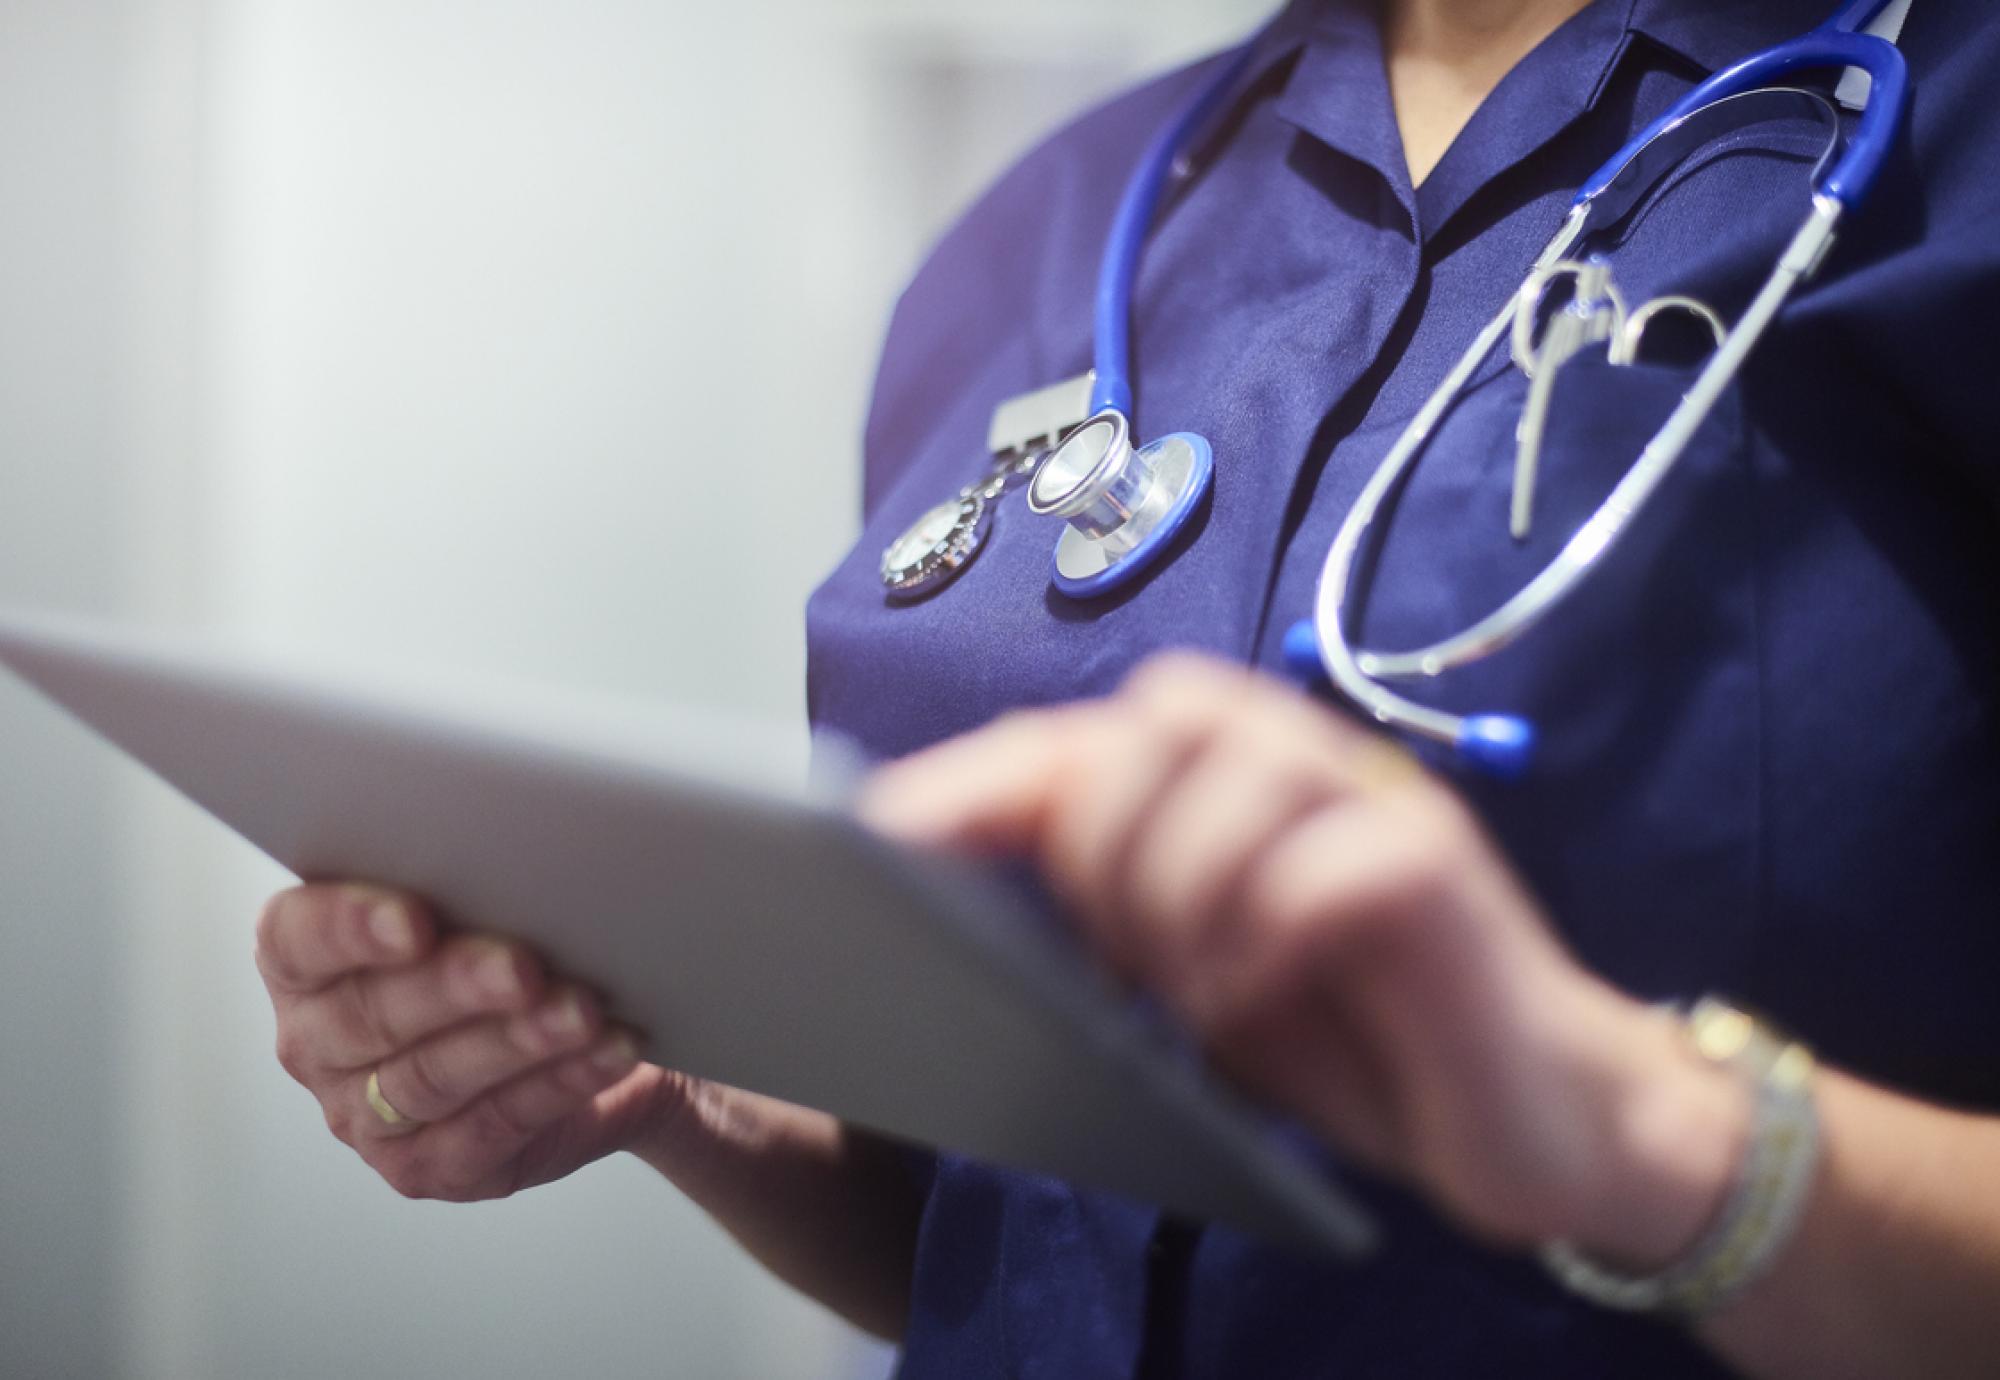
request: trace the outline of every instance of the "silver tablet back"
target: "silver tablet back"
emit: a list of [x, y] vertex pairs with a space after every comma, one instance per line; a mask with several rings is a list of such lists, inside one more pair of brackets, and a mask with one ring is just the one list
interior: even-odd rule
[[69, 622], [0, 616], [0, 660], [282, 865], [305, 879], [361, 879], [416, 891], [452, 920], [521, 936], [604, 993], [616, 1013], [650, 1033], [649, 1057], [687, 1072], [821, 1109], [893, 1136], [1075, 1181], [1289, 1242], [1351, 1253], [1368, 1243], [1368, 1224], [1334, 1185], [1284, 1150], [1257, 1115], [1197, 1068], [1056, 933], [986, 876], [893, 847], [861, 829], [833, 803], [729, 780], [708, 754], [676, 753], [646, 734], [611, 735], [587, 714], [490, 710], [347, 687], [173, 642]]

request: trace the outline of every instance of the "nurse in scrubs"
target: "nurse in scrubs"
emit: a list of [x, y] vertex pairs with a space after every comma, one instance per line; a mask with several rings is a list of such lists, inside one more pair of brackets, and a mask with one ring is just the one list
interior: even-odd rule
[[[1263, 30], [1148, 235], [1134, 314], [1136, 425], [1213, 441], [1214, 489], [1165, 562], [1101, 600], [1050, 589], [1051, 520], [1002, 503], [985, 547], [953, 581], [914, 600], [884, 597], [879, 554], [923, 512], [988, 472], [982, 444], [992, 406], [1088, 363], [1090, 283], [1124, 172], [1217, 63], [1172, 74], [1093, 111], [1030, 154], [941, 242], [896, 309], [867, 426], [866, 534], [809, 609], [813, 719], [890, 761], [864, 794], [866, 817], [899, 840], [1032, 863], [1106, 962], [1157, 996], [1241, 1083], [1309, 1129], [1384, 1225], [1384, 1249], [1359, 1265], [1316, 1260], [1049, 1181], [889, 1146], [825, 1116], [658, 1068], [583, 988], [511, 941], [440, 926], [417, 899], [352, 885], [285, 892], [262, 916], [257, 959], [277, 1008], [280, 1060], [321, 1100], [331, 1129], [406, 1195], [495, 1198], [628, 1150], [701, 1205], [774, 1273], [903, 1349], [904, 1376], [1925, 1376], [2000, 1375], [2000, 719], [2000, 453], [1991, 326], [2000, 305], [2000, 119], [1990, 93], [2000, 29], [1984, 0], [1916, 0], [1902, 37], [1916, 98], [1871, 204], [1706, 420], [1662, 494], [1590, 584], [1522, 644], [1439, 685], [1446, 709], [1516, 708], [1544, 727], [1535, 770], [1510, 785], [1434, 770], [1336, 704], [1278, 680], [1286, 628], [1309, 612], [1320, 559], [1365, 477], [1561, 220], [1570, 192], [1631, 135], [1711, 71], [1821, 21], [1827, 0], [1328, 0], [1290, 5]], [[1504, 362], [1472, 379], [1400, 499], [1353, 630], [1366, 645], [1416, 646], [1477, 618], [1591, 511], [1688, 383], [1684, 361], [1576, 358], [1553, 390], [1531, 534], [1507, 532], [1515, 427], [1529, 383]], [[1624, 226], [1611, 258], [1628, 298], [1686, 292], [1735, 317], [1798, 222], [1817, 145], [1780, 122], [1692, 158]], [[1715, 993], [1736, 1007], [1667, 1008]]]

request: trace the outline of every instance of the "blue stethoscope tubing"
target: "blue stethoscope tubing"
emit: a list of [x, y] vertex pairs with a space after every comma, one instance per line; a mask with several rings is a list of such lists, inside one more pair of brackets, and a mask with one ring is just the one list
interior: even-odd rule
[[1140, 448], [1131, 421], [1135, 398], [1131, 380], [1131, 317], [1137, 274], [1145, 243], [1171, 172], [1189, 144], [1225, 102], [1249, 65], [1255, 47], [1248, 44], [1220, 62], [1216, 72], [1151, 140], [1123, 189], [1100, 262], [1094, 300], [1093, 375], [1088, 421], [1077, 432], [1093, 426], [1116, 437], [1115, 466], [1153, 464], [1170, 451], [1178, 470], [1177, 485], [1164, 508], [1146, 512], [1137, 538], [1099, 546], [1107, 558], [1083, 572], [1065, 567], [1064, 546], [1059, 543], [1050, 575], [1057, 590], [1073, 599], [1104, 596], [1132, 581], [1164, 553], [1193, 516], [1212, 486], [1213, 456], [1209, 441], [1193, 432], [1172, 433]]
[[1816, 29], [1734, 64], [1708, 78], [1637, 135], [1582, 186], [1563, 227], [1537, 260], [1537, 270], [1553, 264], [1595, 228], [1592, 212], [1603, 203], [1613, 224], [1631, 208], [1629, 179], [1649, 178], [1646, 155], [1707, 110], [1766, 88], [1784, 76], [1804, 70], [1859, 68], [1872, 82], [1855, 134], [1815, 179], [1811, 212], [1762, 289], [1662, 427], [1595, 514], [1576, 531], [1552, 562], [1495, 611], [1463, 631], [1426, 647], [1398, 653], [1367, 652], [1348, 643], [1345, 607], [1358, 551], [1385, 500], [1407, 476], [1435, 425], [1511, 322], [1513, 301], [1483, 330], [1364, 486], [1339, 529], [1322, 569], [1312, 619], [1289, 630], [1284, 646], [1288, 663], [1324, 674], [1354, 705], [1389, 727], [1446, 746], [1459, 762], [1485, 774], [1511, 779], [1526, 771], [1535, 752], [1536, 730], [1523, 716], [1502, 713], [1448, 714], [1389, 691], [1384, 679], [1430, 677], [1489, 655], [1512, 642], [1573, 591], [1627, 527], [1676, 460], [1794, 286], [1811, 275], [1830, 247], [1841, 215], [1863, 201], [1888, 157], [1908, 107], [1908, 78], [1903, 56], [1894, 43], [1861, 32], [1892, 0], [1852, 0]]
[[1112, 409], [1129, 418], [1135, 406], [1130, 378], [1130, 326], [1135, 285], [1141, 255], [1169, 174], [1191, 140], [1221, 106], [1248, 66], [1254, 46], [1247, 45], [1224, 59], [1215, 75], [1149, 143], [1123, 190], [1100, 262], [1095, 295], [1091, 413]]
[[1637, 153], [1661, 134], [1705, 105], [1764, 86], [1796, 72], [1854, 67], [1871, 77], [1869, 96], [1857, 129], [1841, 158], [1814, 190], [1851, 210], [1857, 208], [1872, 187], [1890, 153], [1908, 107], [1907, 64], [1895, 43], [1862, 32], [1892, 0], [1849, 0], [1834, 15], [1809, 32], [1751, 56], [1710, 76], [1631, 140], [1585, 183], [1572, 204], [1584, 207], [1612, 186]]

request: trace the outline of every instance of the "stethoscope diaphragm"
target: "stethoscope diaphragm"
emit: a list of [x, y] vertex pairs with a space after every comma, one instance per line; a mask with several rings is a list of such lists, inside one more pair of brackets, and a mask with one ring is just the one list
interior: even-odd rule
[[1104, 594], [1137, 576], [1163, 553], [1203, 499], [1212, 483], [1213, 463], [1210, 443], [1195, 433], [1175, 433], [1135, 449], [1124, 413], [1106, 408], [1079, 427], [1041, 461], [1029, 483], [1027, 501], [1033, 512], [1068, 518], [1054, 553], [1052, 581], [1064, 595], [1081, 598]]

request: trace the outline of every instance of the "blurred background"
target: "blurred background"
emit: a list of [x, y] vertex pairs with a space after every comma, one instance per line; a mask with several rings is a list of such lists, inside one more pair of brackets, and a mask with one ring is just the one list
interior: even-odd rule
[[[1230, 41], [1266, 10], [1245, 0], [736, 0], [7, 0], [0, 7], [0, 604], [103, 614], [267, 647], [756, 711], [804, 741], [802, 600], [853, 537], [865, 392], [893, 298], [936, 233], [1026, 144], [1123, 82]], [[270, 1057], [271, 1019], [249, 961], [252, 917], [282, 876], [7, 680], [0, 721], [0, 1374], [28, 1377], [445, 1376], [879, 1377], [889, 1358], [737, 1257], [717, 1231], [636, 1163], [613, 1162], [509, 1202], [468, 1207], [404, 1203], [323, 1131], [316, 1108]], [[752, 520], [764, 536], [751, 563], [738, 536]]]

